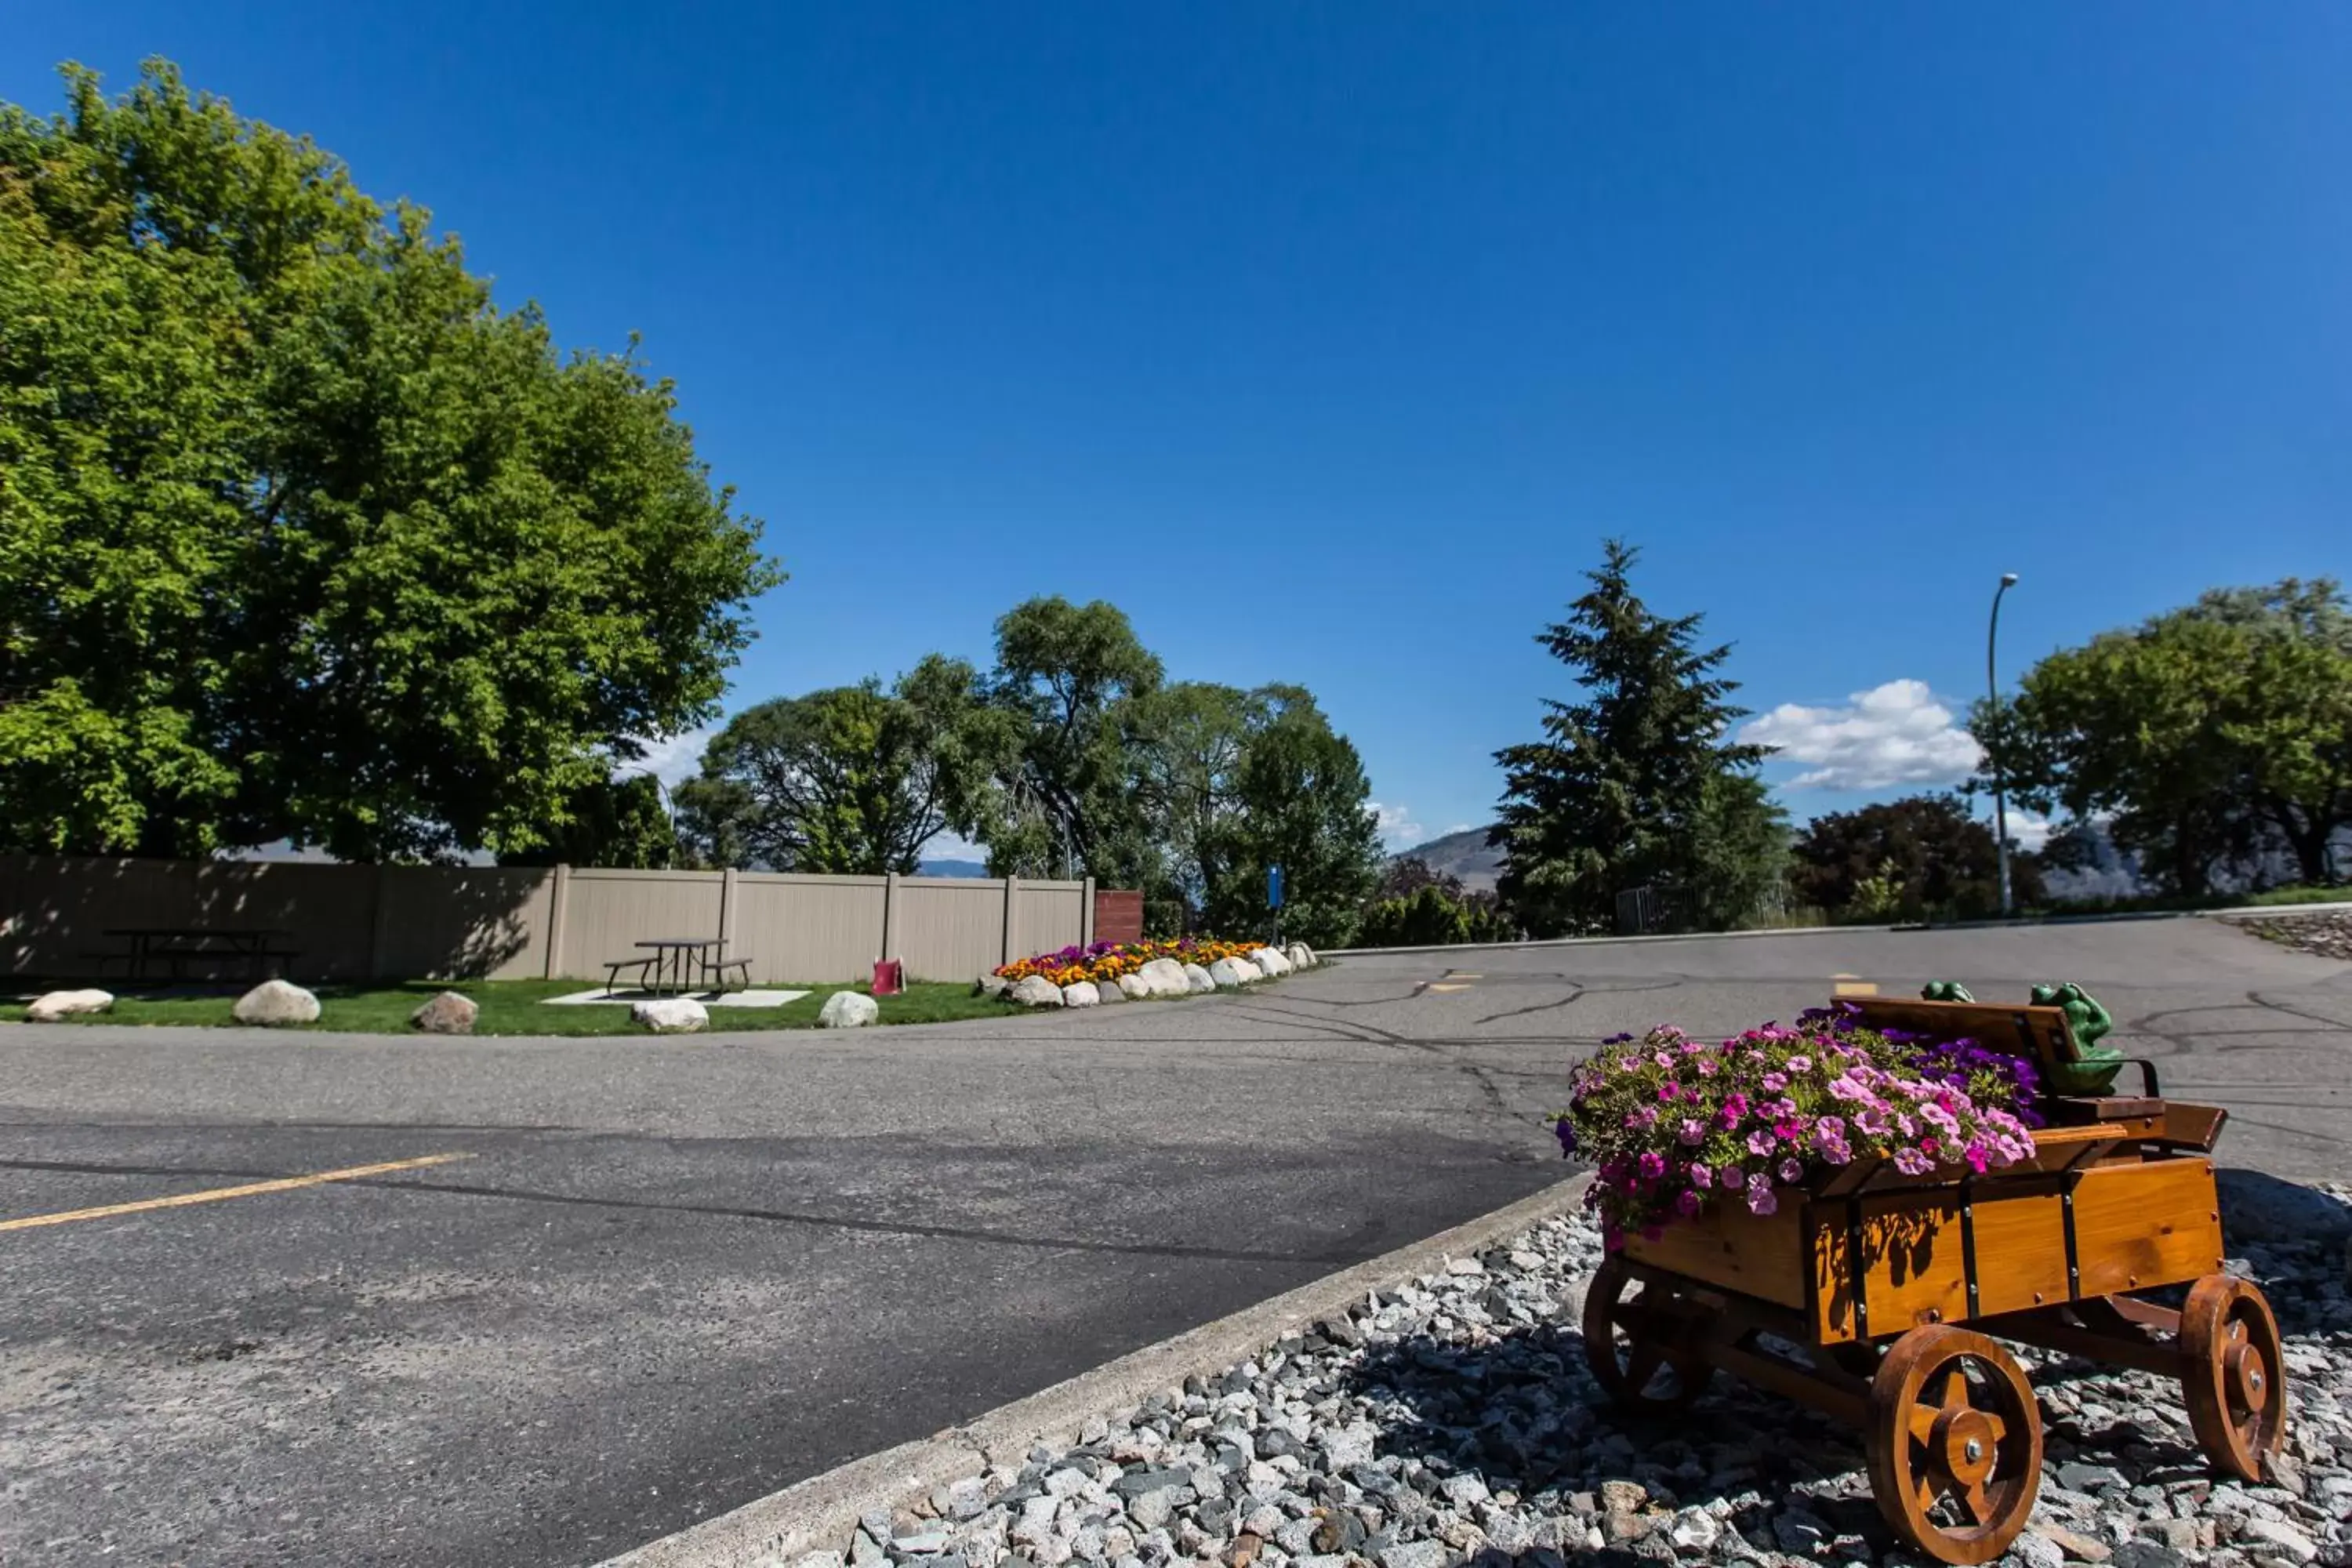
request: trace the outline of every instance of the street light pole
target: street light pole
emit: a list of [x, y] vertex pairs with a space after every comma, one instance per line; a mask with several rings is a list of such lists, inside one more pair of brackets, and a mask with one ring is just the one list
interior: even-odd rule
[[[1991, 758], [1996, 819], [2000, 908], [2003, 918], [2012, 914], [2012, 898], [2009, 845], [2006, 829], [2005, 795], [1997, 752]], [[1989, 699], [1997, 710], [1999, 700], [1996, 665], [1996, 649], [1999, 613], [2002, 595], [2020, 580], [2015, 573], [2003, 573], [1993, 600], [1989, 627], [1987, 664]]]

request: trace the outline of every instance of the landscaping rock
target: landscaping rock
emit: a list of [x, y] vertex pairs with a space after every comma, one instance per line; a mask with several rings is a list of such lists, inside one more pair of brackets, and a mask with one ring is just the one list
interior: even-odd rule
[[1132, 976], [1122, 976], [1110, 980], [1094, 983], [1099, 1002], [1106, 1005], [1121, 1004], [1130, 999], [1119, 982]]
[[1270, 947], [1262, 947], [1252, 952], [1248, 958], [1266, 977], [1276, 977], [1289, 973], [1293, 967], [1281, 952]]
[[699, 1002], [688, 997], [663, 997], [636, 1002], [631, 1007], [632, 1021], [639, 1026], [657, 1033], [696, 1032], [707, 1028], [709, 1021], [707, 1010]]
[[975, 984], [975, 994], [995, 997], [1003, 997], [1011, 988], [1011, 983], [1001, 976], [992, 973], [979, 977]]
[[1218, 989], [1234, 989], [1244, 984], [1243, 970], [1250, 967], [1242, 961], [1231, 959], [1220, 959], [1210, 966], [1206, 973]]
[[1194, 994], [1207, 993], [1217, 989], [1215, 980], [1209, 970], [1196, 963], [1184, 963], [1181, 968], [1189, 992]]
[[1086, 1007], [1099, 1005], [1100, 994], [1097, 985], [1091, 982], [1080, 981], [1063, 987], [1061, 994], [1063, 1005], [1067, 1007]]
[[1043, 976], [1034, 974], [1024, 978], [1013, 986], [1009, 994], [1012, 1001], [1032, 1007], [1060, 1006], [1064, 1005], [1062, 989]]
[[305, 989], [280, 979], [271, 979], [253, 988], [237, 1000], [231, 1012], [238, 1023], [266, 1026], [282, 1026], [316, 1022], [320, 1016], [320, 1005], [316, 995]]
[[1185, 966], [1175, 959], [1160, 958], [1149, 961], [1139, 970], [1136, 977], [1149, 986], [1149, 994], [1156, 998], [1187, 995], [1191, 989], [1186, 978]]
[[[1120, 976], [1117, 983], [1118, 988], [1127, 999], [1145, 999], [1157, 994], [1151, 984], [1140, 972]], [[1179, 982], [1181, 990], [1181, 971], [1179, 971]]]
[[423, 1032], [449, 1035], [470, 1035], [478, 1019], [478, 1006], [472, 999], [450, 990], [437, 994], [412, 1013], [410, 1022], [412, 1027]]
[[40, 1023], [58, 1021], [68, 1016], [102, 1013], [110, 1009], [115, 1000], [113, 994], [99, 988], [52, 992], [41, 995], [26, 1005], [25, 1016], [26, 1022]]
[[1316, 966], [1320, 961], [1310, 948], [1300, 942], [1293, 942], [1288, 947], [1286, 954], [1295, 970], [1306, 970]]
[[856, 1028], [873, 1025], [878, 1020], [879, 1007], [876, 998], [855, 991], [838, 991], [827, 997], [819, 1013], [818, 1026], [824, 1028]]

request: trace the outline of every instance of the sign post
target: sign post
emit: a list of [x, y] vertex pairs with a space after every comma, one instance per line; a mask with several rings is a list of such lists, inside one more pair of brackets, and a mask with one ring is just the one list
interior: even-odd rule
[[1284, 901], [1284, 880], [1283, 868], [1278, 864], [1269, 866], [1267, 873], [1267, 902], [1274, 915], [1274, 945], [1279, 949], [1281, 938], [1281, 912]]

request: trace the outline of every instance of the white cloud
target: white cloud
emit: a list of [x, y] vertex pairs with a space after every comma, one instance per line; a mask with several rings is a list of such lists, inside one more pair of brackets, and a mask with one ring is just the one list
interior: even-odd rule
[[719, 725], [710, 725], [661, 740], [641, 741], [646, 752], [641, 758], [619, 765], [615, 776], [632, 776], [642, 773], [652, 773], [667, 788], [698, 773], [703, 751], [711, 738], [718, 732]]
[[[2007, 834], [2019, 849], [2029, 854], [2039, 854], [2055, 830], [2055, 825], [2050, 818], [2012, 805], [2005, 812]], [[1988, 805], [1988, 824], [1990, 819]]]
[[1902, 678], [1852, 695], [1846, 706], [1820, 708], [1784, 703], [1741, 727], [1738, 740], [1777, 747], [1779, 758], [1811, 766], [1790, 783], [1794, 786], [1862, 790], [1905, 784], [1950, 784], [1964, 779], [1976, 766], [1981, 752], [1975, 740], [1956, 722], [1953, 710], [1937, 700], [1924, 681]]
[[1447, 837], [1470, 831], [1473, 825], [1466, 822], [1456, 824], [1445, 829], [1439, 837]]
[[943, 832], [929, 841], [922, 848], [920, 858], [926, 861], [955, 860], [960, 861], [985, 862], [989, 854], [984, 847], [950, 832]]
[[1412, 820], [1411, 807], [1402, 805], [1389, 805], [1375, 801], [1367, 803], [1374, 815], [1380, 837], [1391, 852], [1421, 842], [1430, 836], [1422, 825]]

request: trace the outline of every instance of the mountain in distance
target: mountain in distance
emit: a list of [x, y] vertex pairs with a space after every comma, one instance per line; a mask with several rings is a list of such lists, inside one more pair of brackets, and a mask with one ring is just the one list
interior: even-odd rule
[[983, 879], [989, 875], [985, 864], [979, 861], [958, 859], [926, 859], [919, 862], [918, 876], [929, 878]]
[[1391, 859], [1421, 858], [1435, 871], [1454, 876], [1468, 889], [1475, 891], [1493, 891], [1503, 860], [1502, 851], [1486, 846], [1487, 828], [1483, 826], [1454, 833], [1402, 848]]

